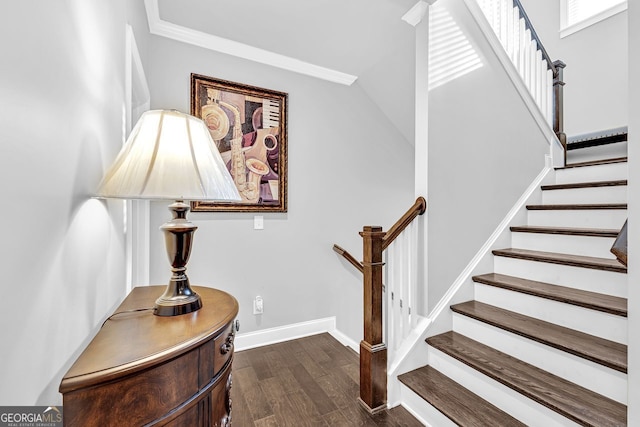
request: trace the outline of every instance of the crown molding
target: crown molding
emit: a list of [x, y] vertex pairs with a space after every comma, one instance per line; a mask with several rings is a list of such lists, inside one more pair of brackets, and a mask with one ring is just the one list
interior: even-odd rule
[[433, 5], [437, 0], [420, 0], [409, 10], [405, 14], [401, 19], [414, 27], [418, 25], [422, 20], [426, 14], [430, 5]]
[[313, 64], [280, 54], [209, 34], [165, 21], [160, 18], [158, 0], [145, 0], [145, 7], [149, 26], [151, 34], [157, 35], [185, 43], [267, 65], [328, 81], [348, 86], [352, 85], [356, 81], [357, 76]]

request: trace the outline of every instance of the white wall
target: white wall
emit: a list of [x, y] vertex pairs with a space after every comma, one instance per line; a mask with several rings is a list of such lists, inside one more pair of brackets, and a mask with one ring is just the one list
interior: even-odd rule
[[544, 46], [553, 60], [559, 59], [567, 64], [564, 74], [565, 88], [565, 127], [567, 135], [571, 135], [628, 125], [628, 107], [627, 100], [628, 78], [627, 12], [623, 12], [561, 39], [559, 34], [560, 24], [560, 5], [558, 0], [521, 0]]
[[103, 319], [123, 297], [125, 290], [122, 203], [90, 200], [104, 169], [117, 153], [123, 137], [125, 27], [128, 19], [135, 24], [143, 16], [140, 2], [83, 0], [47, 1], [21, 0], [4, 3], [0, 21], [0, 50], [3, 64], [0, 73], [0, 174], [3, 184], [0, 191], [4, 204], [0, 218], [5, 233], [0, 251], [0, 268], [4, 273], [0, 338], [0, 404], [5, 405], [60, 405], [62, 400], [57, 391], [60, 380], [72, 362], [96, 331]]
[[545, 154], [549, 152], [549, 146], [485, 38], [480, 32], [462, 1], [439, 0], [434, 7], [446, 8], [481, 57], [484, 66], [476, 70], [429, 92], [428, 193], [428, 257], [429, 309], [433, 308], [544, 166]]
[[[358, 84], [348, 87], [318, 80], [154, 36], [151, 41], [149, 82], [152, 95], [152, 108], [174, 108], [189, 112], [189, 73], [197, 73], [289, 93], [288, 139], [289, 143], [288, 214], [264, 213], [264, 231], [253, 230], [253, 215], [249, 213], [191, 213], [190, 218], [198, 227], [188, 271], [191, 283], [217, 287], [233, 294], [240, 304], [241, 333], [275, 327], [332, 316], [337, 316], [338, 329], [358, 342], [362, 335], [362, 276], [331, 250], [335, 242], [361, 259], [362, 242], [358, 233], [364, 225], [391, 226], [413, 202], [413, 148]], [[169, 218], [165, 205], [153, 204], [151, 224], [151, 283], [165, 283], [169, 276], [168, 263], [158, 226]], [[252, 315], [252, 300], [257, 294], [264, 298], [264, 315]]]

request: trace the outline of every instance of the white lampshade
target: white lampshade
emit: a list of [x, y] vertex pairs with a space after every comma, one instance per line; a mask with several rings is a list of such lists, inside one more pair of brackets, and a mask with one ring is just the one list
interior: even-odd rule
[[194, 200], [225, 201], [240, 201], [241, 199], [234, 183], [203, 121], [195, 117], [172, 110], [154, 110], [145, 112], [136, 125], [115, 161], [106, 173], [97, 192], [98, 197], [134, 199]]

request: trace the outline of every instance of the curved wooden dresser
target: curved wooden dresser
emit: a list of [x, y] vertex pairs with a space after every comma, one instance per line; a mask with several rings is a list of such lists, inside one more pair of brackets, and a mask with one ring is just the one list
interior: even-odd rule
[[193, 313], [171, 317], [154, 316], [151, 311], [132, 311], [153, 307], [155, 300], [164, 290], [164, 286], [135, 287], [109, 319], [62, 379], [59, 390], [63, 394], [64, 426], [80, 426], [229, 426], [231, 422], [231, 367], [233, 358], [234, 320], [238, 312], [238, 304], [234, 297], [219, 290], [202, 287], [192, 287], [202, 298], [203, 308]]

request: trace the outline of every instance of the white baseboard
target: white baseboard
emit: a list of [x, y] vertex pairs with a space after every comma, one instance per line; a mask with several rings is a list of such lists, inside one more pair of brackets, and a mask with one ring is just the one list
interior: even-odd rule
[[340, 331], [334, 328], [334, 329], [328, 332], [337, 340], [342, 344], [349, 347], [359, 354], [360, 347], [359, 343], [344, 334]]
[[322, 333], [329, 333], [341, 343], [359, 351], [359, 344], [336, 329], [336, 317], [329, 317], [327, 318], [319, 319], [267, 329], [237, 335], [235, 339], [235, 350], [240, 351], [305, 337]]

